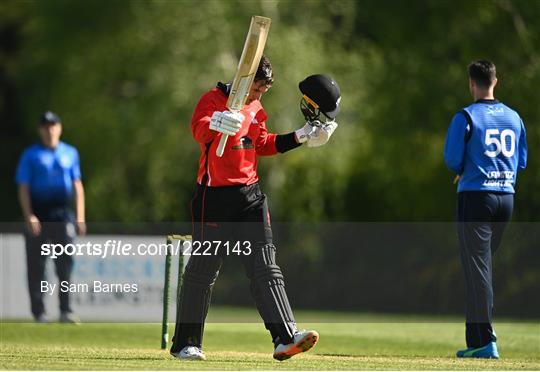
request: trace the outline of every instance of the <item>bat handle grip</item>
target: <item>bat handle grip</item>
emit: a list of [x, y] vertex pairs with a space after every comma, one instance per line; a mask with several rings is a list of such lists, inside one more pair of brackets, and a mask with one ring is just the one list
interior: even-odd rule
[[221, 138], [217, 149], [216, 150], [216, 154], [218, 157], [222, 157], [222, 155], [223, 155], [226, 143], [227, 143], [228, 135], [223, 134]]

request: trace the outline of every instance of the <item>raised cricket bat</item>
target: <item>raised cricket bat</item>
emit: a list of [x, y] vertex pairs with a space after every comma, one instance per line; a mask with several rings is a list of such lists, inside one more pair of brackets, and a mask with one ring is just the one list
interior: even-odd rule
[[[262, 56], [271, 22], [270, 18], [258, 16], [253, 16], [251, 22], [237, 70], [226, 105], [229, 110], [234, 112], [242, 109], [245, 104], [259, 64]], [[219, 145], [216, 151], [216, 156], [222, 157], [228, 137], [226, 134], [222, 134]]]

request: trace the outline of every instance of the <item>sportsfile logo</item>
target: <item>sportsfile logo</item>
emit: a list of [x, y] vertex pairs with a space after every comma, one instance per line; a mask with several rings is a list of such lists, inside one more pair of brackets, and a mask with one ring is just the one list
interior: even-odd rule
[[112, 256], [165, 256], [169, 254], [186, 256], [195, 255], [209, 256], [210, 255], [250, 255], [252, 250], [250, 241], [192, 241], [187, 240], [183, 241], [178, 240], [176, 244], [162, 243], [158, 244], [154, 243], [144, 243], [134, 244], [120, 240], [108, 240], [104, 243], [93, 243], [89, 242], [83, 243], [53, 244], [47, 243], [41, 245], [41, 256], [50, 256], [53, 260], [63, 255], [72, 256], [94, 256], [103, 259]]

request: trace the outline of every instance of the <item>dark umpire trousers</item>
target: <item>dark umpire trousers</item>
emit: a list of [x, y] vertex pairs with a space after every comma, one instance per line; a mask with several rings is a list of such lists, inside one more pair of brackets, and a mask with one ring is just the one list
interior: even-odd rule
[[[43, 294], [41, 290], [41, 281], [45, 280], [45, 269], [48, 256], [41, 254], [41, 246], [46, 243], [63, 245], [72, 243], [75, 234], [74, 217], [73, 211], [68, 206], [60, 205], [45, 205], [33, 202], [32, 204], [34, 212], [41, 222], [41, 234], [35, 237], [28, 232], [25, 233], [28, 283], [32, 314], [36, 318], [45, 313], [43, 298]], [[57, 257], [54, 261], [59, 282], [64, 281], [70, 281], [73, 265], [73, 257], [65, 254]], [[59, 291], [60, 309], [61, 312], [71, 312], [68, 292]]]
[[479, 348], [497, 340], [492, 326], [493, 307], [492, 256], [499, 247], [505, 229], [512, 215], [514, 195], [509, 193], [504, 193], [464, 191], [458, 194], [458, 233], [461, 251], [461, 259], [466, 281], [466, 337], [467, 347]]
[[[261, 191], [258, 184], [246, 186], [210, 187], [198, 185], [192, 203], [193, 231], [193, 245], [197, 242], [230, 241], [230, 252], [221, 248], [216, 256], [213, 248], [210, 256], [190, 255], [183, 277], [183, 283], [177, 315], [175, 332], [171, 352], [176, 353], [188, 345], [201, 347], [205, 322], [213, 288], [225, 256], [240, 257], [250, 284], [250, 290], [258, 311], [271, 335], [273, 341], [286, 344], [292, 342], [297, 326], [285, 291], [284, 278], [280, 268], [276, 263], [276, 249], [272, 242], [272, 233], [266, 197]], [[250, 255], [243, 247], [239, 254], [231, 252], [235, 243], [249, 241], [251, 249]]]

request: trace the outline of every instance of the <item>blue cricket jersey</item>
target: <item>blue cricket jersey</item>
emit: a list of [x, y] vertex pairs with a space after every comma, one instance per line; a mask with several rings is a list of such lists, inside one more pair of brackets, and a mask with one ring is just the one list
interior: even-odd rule
[[15, 180], [17, 184], [25, 184], [29, 186], [32, 201], [39, 204], [67, 204], [73, 196], [73, 182], [81, 179], [79, 155], [75, 147], [69, 145], [61, 141], [55, 149], [48, 148], [40, 144], [36, 144], [26, 149], [22, 155], [17, 168]]
[[461, 176], [457, 191], [484, 191], [514, 193], [517, 175], [517, 171], [525, 169], [527, 161], [527, 148], [525, 127], [518, 113], [496, 100], [489, 100], [485, 99], [477, 101], [456, 114], [453, 118], [448, 131], [444, 152], [445, 160], [447, 167]]

